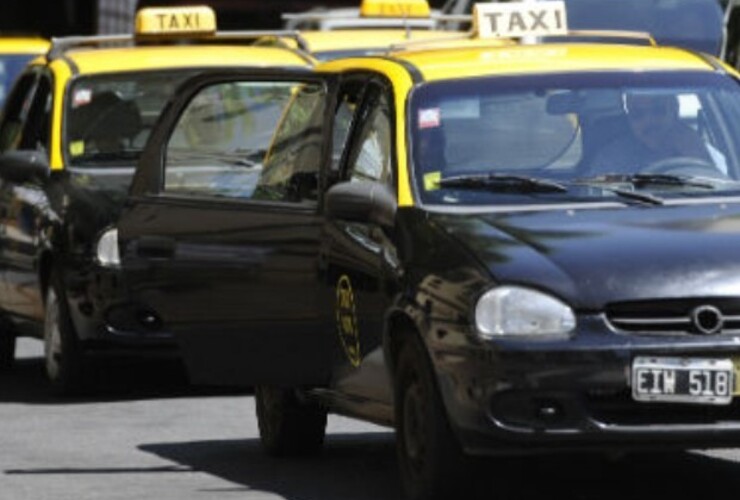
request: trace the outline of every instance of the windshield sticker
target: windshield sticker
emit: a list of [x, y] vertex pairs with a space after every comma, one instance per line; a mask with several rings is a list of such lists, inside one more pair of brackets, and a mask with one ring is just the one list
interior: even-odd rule
[[83, 89], [78, 89], [74, 92], [72, 102], [72, 107], [75, 108], [86, 105], [90, 103], [92, 99], [92, 89], [81, 88]]
[[69, 147], [71, 156], [80, 156], [84, 154], [85, 150], [85, 146], [84, 141], [78, 140], [80, 141], [71, 141]]
[[426, 191], [431, 191], [439, 189], [439, 183], [441, 179], [441, 174], [440, 170], [435, 172], [431, 172], [424, 175], [423, 179], [424, 183], [424, 187]]
[[440, 108], [430, 108], [426, 109], [423, 109], [419, 111], [418, 121], [419, 125], [419, 129], [423, 129], [436, 128], [440, 127], [441, 123], [441, 112]]
[[358, 367], [361, 362], [361, 356], [359, 336], [353, 291], [350, 279], [347, 275], [342, 275], [337, 283], [336, 300], [336, 314], [337, 328], [340, 339], [346, 355], [353, 367]]

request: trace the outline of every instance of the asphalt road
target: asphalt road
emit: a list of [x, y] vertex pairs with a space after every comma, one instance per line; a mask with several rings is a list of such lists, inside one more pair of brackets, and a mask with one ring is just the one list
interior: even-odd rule
[[[111, 365], [95, 397], [72, 400], [51, 397], [44, 382], [40, 358], [40, 343], [21, 341], [19, 366], [13, 373], [0, 375], [0, 500], [104, 500], [135, 499], [178, 500], [239, 499], [342, 500], [401, 499], [393, 449], [393, 433], [387, 429], [344, 418], [331, 416], [326, 448], [319, 457], [285, 460], [266, 458], [259, 449], [253, 401], [249, 394], [191, 388], [178, 364], [142, 362]], [[567, 499], [631, 500], [636, 499], [728, 499], [740, 491], [740, 450], [626, 456], [617, 460], [594, 456], [565, 456], [477, 462], [476, 466], [475, 497], [512, 500]]]

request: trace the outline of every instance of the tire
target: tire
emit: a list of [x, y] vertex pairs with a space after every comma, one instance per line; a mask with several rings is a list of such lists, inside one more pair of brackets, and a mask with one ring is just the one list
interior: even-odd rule
[[14, 365], [15, 359], [16, 337], [9, 325], [7, 321], [0, 320], [0, 372], [5, 372], [11, 370]]
[[408, 335], [400, 351], [394, 380], [396, 448], [401, 480], [405, 495], [410, 500], [442, 500], [461, 497], [461, 493], [469, 486], [467, 460], [451, 428], [437, 387], [435, 374], [422, 341], [416, 333]]
[[290, 389], [262, 386], [257, 386], [255, 390], [255, 399], [261, 443], [266, 453], [273, 456], [291, 456], [316, 454], [321, 450], [324, 441], [327, 419], [327, 412], [316, 403], [301, 401], [294, 389]]
[[46, 294], [44, 332], [44, 352], [45, 370], [53, 392], [59, 395], [73, 395], [80, 394], [87, 386], [84, 375], [84, 357], [81, 351], [76, 333], [70, 319], [63, 290], [60, 279], [53, 274]]

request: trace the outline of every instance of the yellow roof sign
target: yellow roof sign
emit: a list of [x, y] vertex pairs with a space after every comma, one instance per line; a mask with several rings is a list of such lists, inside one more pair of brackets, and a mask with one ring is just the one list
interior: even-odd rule
[[135, 23], [135, 31], [138, 36], [174, 35], [210, 35], [216, 33], [216, 18], [214, 10], [207, 6], [192, 6], [190, 7], [146, 8], [137, 11]]
[[360, 11], [361, 17], [381, 17], [404, 18], [421, 18], [430, 17], [431, 13], [427, 0], [363, 0], [361, 6]]
[[511, 38], [531, 36], [567, 35], [567, 23], [565, 3], [561, 0], [556, 1], [533, 2], [493, 3], [479, 3], [474, 5], [474, 21], [475, 31], [480, 38]]

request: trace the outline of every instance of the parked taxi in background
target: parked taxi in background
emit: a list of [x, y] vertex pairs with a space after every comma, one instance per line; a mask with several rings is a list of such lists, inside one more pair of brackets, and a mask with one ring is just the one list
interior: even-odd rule
[[[129, 285], [166, 330], [174, 333], [194, 381], [215, 384], [256, 384], [256, 406], [263, 446], [274, 455], [316, 451], [323, 442], [327, 410], [395, 427], [402, 483], [409, 499], [461, 498], [468, 483], [467, 456], [534, 453], [538, 451], [731, 446], [740, 444], [740, 260], [740, 89], [736, 74], [713, 57], [683, 49], [654, 46], [650, 37], [624, 36], [619, 44], [591, 43], [582, 33], [571, 42], [562, 2], [483, 4], [477, 8], [477, 38], [450, 50], [442, 44], [416, 45], [383, 56], [341, 59], [319, 65], [314, 74], [292, 79], [293, 95], [264, 157], [227, 184], [203, 183], [203, 171], [232, 173], [216, 150], [211, 158], [181, 149], [176, 141], [202, 96], [231, 85], [250, 86], [257, 80], [248, 71], [205, 75], [189, 81], [159, 121], [138, 166], [128, 203], [118, 224], [119, 260]], [[166, 252], [146, 256], [140, 249], [156, 241]], [[283, 71], [274, 71], [269, 79], [285, 80]]]
[[[275, 41], [288, 46], [305, 50], [318, 60], [326, 60], [344, 57], [384, 53], [390, 46], [411, 41], [454, 39], [459, 33], [441, 28], [444, 19], [448, 19], [453, 16], [441, 16], [432, 12], [426, 0], [408, 0], [401, 2], [390, 0], [363, 0], [360, 9], [341, 9], [319, 10], [293, 14], [283, 14], [286, 30], [298, 30], [298, 37], [282, 37]], [[470, 16], [455, 16], [455, 19], [466, 19]]]
[[[30, 335], [44, 339], [46, 370], [53, 387], [61, 392], [75, 392], [90, 381], [86, 360], [96, 354], [174, 354], [171, 336], [160, 329], [146, 308], [129, 300], [115, 269], [108, 264], [105, 251], [116, 242], [106, 230], [113, 224], [125, 198], [135, 165], [156, 119], [181, 82], [206, 68], [243, 68], [255, 76], [270, 68], [281, 67], [303, 74], [312, 63], [304, 54], [287, 49], [250, 46], [257, 34], [243, 32], [217, 33], [213, 11], [208, 8], [178, 8], [174, 9], [145, 9], [138, 13], [136, 34], [130, 35], [55, 39], [46, 57], [38, 58], [23, 72], [9, 97], [0, 128], [0, 237], [0, 366], [7, 367], [12, 363], [16, 335]], [[250, 142], [233, 140], [230, 147], [243, 152], [263, 136], [269, 138], [290, 93], [284, 86], [267, 86], [257, 82], [247, 88], [221, 88], [222, 92], [203, 96], [178, 141], [204, 152], [217, 145], [225, 147], [224, 131], [214, 138], [212, 125], [251, 136]], [[152, 242], [139, 250], [155, 253], [165, 251]], [[241, 107], [231, 107], [237, 96]]]
[[2, 107], [9, 91], [17, 76], [32, 59], [46, 53], [49, 47], [49, 41], [42, 38], [34, 37], [23, 37], [1, 36], [0, 39], [0, 109]]

